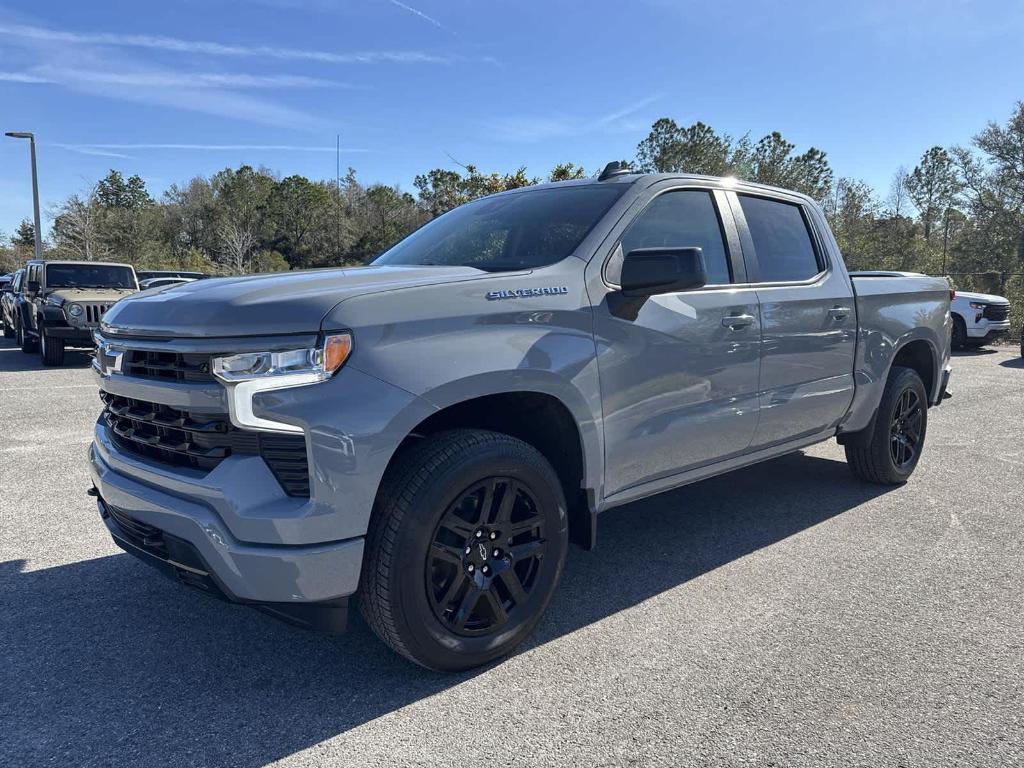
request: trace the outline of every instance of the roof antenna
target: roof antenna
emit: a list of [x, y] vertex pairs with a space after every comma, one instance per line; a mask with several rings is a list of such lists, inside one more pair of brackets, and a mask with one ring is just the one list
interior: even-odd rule
[[622, 175], [627, 175], [631, 172], [627, 164], [619, 161], [612, 161], [607, 164], [599, 176], [597, 181], [604, 181]]

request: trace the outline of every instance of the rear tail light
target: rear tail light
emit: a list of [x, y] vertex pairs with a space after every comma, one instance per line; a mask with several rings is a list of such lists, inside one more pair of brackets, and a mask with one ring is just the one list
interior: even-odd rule
[[949, 292], [949, 297], [951, 303], [955, 298], [956, 296], [956, 291], [952, 289]]

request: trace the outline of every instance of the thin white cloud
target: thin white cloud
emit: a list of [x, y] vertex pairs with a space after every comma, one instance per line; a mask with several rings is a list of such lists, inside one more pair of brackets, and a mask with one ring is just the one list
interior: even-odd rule
[[415, 15], [440, 29], [447, 29], [439, 21], [419, 10], [397, 0], [388, 0], [391, 4], [397, 7]]
[[636, 120], [624, 120], [629, 116], [634, 115], [661, 98], [663, 94], [659, 93], [651, 95], [603, 115], [593, 118], [574, 116], [518, 116], [501, 118], [487, 123], [497, 137], [504, 140], [529, 142], [568, 136], [577, 136], [600, 131], [608, 132], [626, 130], [636, 130]]
[[[54, 145], [74, 151], [87, 151], [100, 152], [112, 150], [176, 150], [199, 151], [285, 151], [334, 153], [338, 151], [336, 146], [282, 145], [229, 144], [144, 143], [61, 144]], [[373, 151], [368, 149], [343, 147], [339, 150], [343, 153], [364, 153]]]
[[83, 83], [149, 88], [216, 88], [261, 89], [332, 88], [365, 88], [363, 86], [318, 78], [283, 74], [263, 75], [163, 71], [145, 72], [135, 71], [125, 72], [88, 70], [79, 68], [55, 68], [44, 65], [27, 72], [0, 73], [0, 81], [6, 81], [36, 84], [60, 84]]
[[126, 159], [131, 157], [125, 154], [101, 149], [96, 149], [83, 145], [74, 145], [59, 143], [53, 143], [50, 145], [63, 149], [85, 155], [104, 157], [109, 157]]
[[342, 64], [351, 63], [450, 63], [453, 58], [423, 52], [406, 50], [337, 52], [258, 45], [246, 46], [151, 35], [97, 32], [93, 33], [74, 32], [20, 24], [0, 24], [0, 35], [36, 41], [68, 44], [131, 47], [182, 53], [230, 57], [255, 57], [288, 60], [300, 60]]
[[33, 74], [21, 72], [0, 72], [0, 81], [30, 84], [52, 84], [54, 81]]
[[663, 93], [657, 93], [646, 97], [640, 100], [615, 111], [598, 118], [595, 122], [596, 125], [603, 126], [614, 123], [648, 106], [663, 97]]

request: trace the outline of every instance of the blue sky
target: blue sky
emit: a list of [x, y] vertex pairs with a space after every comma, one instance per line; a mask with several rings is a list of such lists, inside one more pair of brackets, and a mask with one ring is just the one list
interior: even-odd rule
[[[316, 178], [334, 178], [336, 133], [342, 134], [342, 166], [355, 166], [362, 180], [395, 183], [409, 189], [415, 173], [459, 161], [490, 171], [526, 166], [530, 173], [543, 176], [556, 162], [570, 160], [593, 170], [612, 158], [631, 157], [653, 120], [668, 115], [684, 125], [698, 119], [735, 135], [779, 130], [801, 149], [812, 143], [826, 151], [837, 174], [862, 178], [884, 191], [896, 166], [913, 164], [929, 145], [965, 143], [989, 120], [1006, 120], [1016, 100], [1024, 98], [1024, 4], [981, 0], [863, 0], [855, 3], [791, 2], [700, 2], [660, 0], [565, 2], [558, 0], [194, 0], [84, 3], [57, 0], [0, 4], [0, 129], [36, 132], [43, 209], [114, 169], [142, 175], [156, 197], [170, 184], [243, 162]], [[0, 138], [0, 231], [10, 232], [31, 210], [26, 143]]]

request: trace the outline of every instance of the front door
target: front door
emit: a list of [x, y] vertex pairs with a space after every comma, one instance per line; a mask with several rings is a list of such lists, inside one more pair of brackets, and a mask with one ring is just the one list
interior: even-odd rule
[[[725, 194], [707, 189], [673, 187], [669, 181], [650, 190], [642, 208], [617, 236], [601, 280], [587, 281], [595, 307], [595, 332], [604, 421], [606, 465], [605, 497], [745, 452], [756, 429], [760, 333], [758, 302], [754, 289], [737, 285], [746, 281], [736, 233]], [[655, 247], [702, 247], [710, 283], [703, 289], [629, 300], [614, 290], [623, 255], [634, 248]]]

